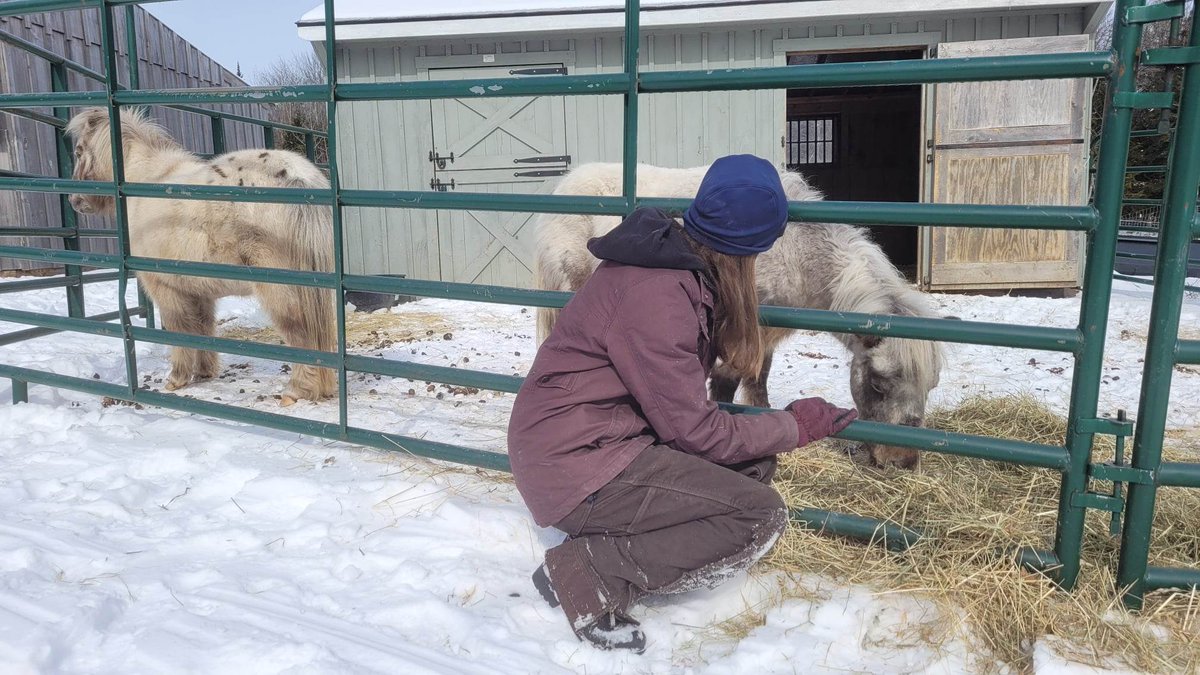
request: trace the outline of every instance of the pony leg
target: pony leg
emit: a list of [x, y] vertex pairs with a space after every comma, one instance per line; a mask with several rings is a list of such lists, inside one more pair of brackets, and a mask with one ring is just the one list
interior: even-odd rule
[[767, 390], [767, 382], [773, 359], [773, 351], [764, 351], [763, 363], [757, 377], [745, 380], [744, 386], [749, 405], [764, 408], [770, 407]]
[[[163, 287], [154, 299], [159, 306], [164, 328], [171, 331], [207, 336], [213, 335], [215, 328], [215, 299], [166, 291]], [[171, 349], [171, 370], [164, 388], [170, 392], [196, 381], [216, 376], [219, 369], [218, 357], [215, 352], [178, 347]]]
[[709, 391], [711, 399], [718, 402], [732, 403], [741, 379], [733, 370], [720, 363], [714, 367], [710, 375]]
[[[329, 290], [274, 284], [255, 284], [255, 293], [270, 316], [275, 326], [289, 346], [332, 352], [336, 347], [333, 298]], [[336, 393], [337, 384], [334, 370], [301, 364], [292, 364], [291, 380], [280, 397], [281, 405], [288, 406], [300, 399], [318, 401]]]

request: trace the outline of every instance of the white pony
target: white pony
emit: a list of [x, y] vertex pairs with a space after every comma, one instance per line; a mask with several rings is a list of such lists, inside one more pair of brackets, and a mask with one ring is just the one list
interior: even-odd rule
[[[771, 249], [758, 257], [756, 266], [759, 297], [762, 304], [901, 316], [934, 316], [924, 297], [912, 288], [863, 229], [844, 224], [820, 223], [791, 223]], [[852, 355], [850, 374], [851, 393], [863, 419], [912, 426], [922, 426], [929, 392], [937, 385], [943, 362], [938, 342], [837, 333], [837, 337]], [[587, 241], [616, 227], [620, 218], [609, 216], [543, 214], [538, 221], [536, 281], [541, 290], [578, 291], [599, 263], [586, 248]], [[769, 407], [766, 383], [774, 350], [791, 330], [764, 327], [766, 357], [760, 374], [743, 382], [737, 373], [719, 363], [713, 372], [709, 389], [714, 400], [731, 402], [740, 383], [751, 406]], [[637, 194], [642, 197], [693, 198], [708, 167], [672, 169], [639, 164], [637, 171]], [[616, 196], [622, 195], [622, 165], [598, 163], [582, 165], [563, 178], [554, 194]], [[875, 464], [911, 468], [919, 462], [919, 453], [909, 448], [869, 444], [865, 447]], [[796, 172], [781, 172], [782, 182], [790, 201], [816, 201], [823, 197]], [[538, 309], [538, 344], [549, 335], [558, 311]]]
[[[134, 256], [326, 272], [333, 270], [331, 216], [328, 206], [133, 198], [127, 200], [131, 252]], [[138, 280], [159, 309], [165, 329], [211, 337], [215, 330], [215, 304], [220, 297], [256, 295], [288, 345], [329, 352], [337, 347], [332, 291], [307, 287], [139, 272]], [[150, 121], [142, 110], [125, 110], [120, 119], [125, 178], [132, 182], [243, 186], [329, 188], [329, 182], [316, 166], [296, 153], [274, 150], [242, 150], [206, 160], [182, 148], [162, 127]], [[104, 109], [91, 108], [77, 114], [66, 129], [76, 143], [74, 179], [112, 181], [113, 173], [109, 116]], [[176, 347], [171, 351], [171, 369], [165, 387], [171, 391], [218, 374], [218, 358], [214, 352]], [[319, 400], [335, 393], [336, 383], [333, 370], [296, 364], [280, 402], [287, 406], [299, 399]], [[71, 204], [80, 214], [113, 213], [112, 196], [71, 195]]]

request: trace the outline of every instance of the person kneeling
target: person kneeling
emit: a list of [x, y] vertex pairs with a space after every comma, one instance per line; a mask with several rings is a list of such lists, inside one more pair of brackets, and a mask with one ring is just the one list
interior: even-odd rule
[[777, 455], [843, 430], [858, 414], [813, 397], [793, 402], [785, 410], [756, 415], [729, 415], [708, 398], [705, 382], [717, 357], [747, 375], [756, 375], [763, 360], [754, 269], [756, 255], [770, 248], [787, 226], [787, 198], [772, 164], [749, 154], [722, 158], [711, 166], [681, 224], [657, 209], [638, 209], [608, 234], [588, 242], [589, 251], [603, 262], [561, 312], [516, 398], [509, 426], [508, 447], [515, 483], [538, 525], [565, 531], [567, 539], [546, 552], [545, 561], [532, 575], [541, 597], [564, 612], [576, 636], [600, 647], [644, 651], [646, 638], [628, 611], [641, 597], [716, 586], [764, 556], [784, 530], [789, 516], [780, 495], [770, 486]]

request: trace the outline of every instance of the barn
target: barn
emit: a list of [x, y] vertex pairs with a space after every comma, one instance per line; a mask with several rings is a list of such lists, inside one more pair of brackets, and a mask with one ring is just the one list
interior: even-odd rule
[[[752, 152], [807, 175], [831, 200], [1070, 205], [1087, 203], [1091, 83], [1083, 80], [1040, 81], [661, 94], [641, 97], [638, 161], [671, 167], [701, 166], [726, 153]], [[641, 16], [640, 70], [658, 71], [1080, 51], [1088, 50], [1111, 2], [1032, 0], [873, 1], [644, 0]], [[339, 111], [339, 159], [344, 187], [367, 189], [424, 189], [503, 193], [548, 193], [571, 167], [594, 161], [621, 161], [622, 101], [620, 96], [544, 97], [343, 103]], [[604, 73], [622, 70], [623, 3], [618, 0], [446, 0], [436, 3], [341, 0], [336, 6], [340, 82], [354, 83]], [[532, 214], [356, 208], [346, 210], [348, 271], [439, 280], [529, 287], [532, 283]], [[1079, 286], [1084, 242], [1080, 233], [880, 226], [873, 232], [898, 267], [925, 290], [1069, 290]], [[324, 14], [319, 6], [298, 20], [299, 33], [323, 55]]]

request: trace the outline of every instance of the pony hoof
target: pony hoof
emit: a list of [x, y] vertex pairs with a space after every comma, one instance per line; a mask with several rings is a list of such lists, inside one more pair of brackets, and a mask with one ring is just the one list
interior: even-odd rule
[[164, 390], [171, 392], [179, 389], [186, 385], [183, 383], [177, 383], [169, 381], [164, 384]]
[[295, 404], [298, 400], [288, 395], [282, 395], [280, 399], [280, 405], [283, 407], [287, 407]]

